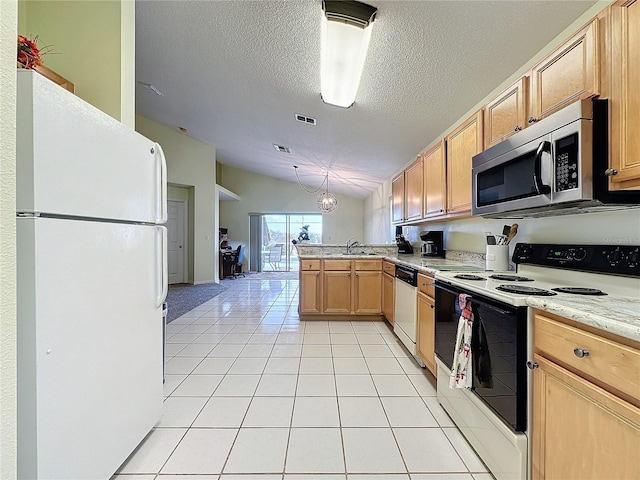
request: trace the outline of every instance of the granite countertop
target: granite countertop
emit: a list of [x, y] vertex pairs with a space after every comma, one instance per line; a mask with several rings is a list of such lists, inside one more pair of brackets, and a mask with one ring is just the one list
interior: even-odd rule
[[[640, 341], [640, 297], [628, 297], [612, 295], [606, 296], [563, 296], [543, 297], [533, 296], [527, 297], [526, 301], [529, 306], [587, 325], [636, 341]], [[299, 256], [303, 259], [373, 259], [378, 258], [415, 268], [421, 272], [433, 275], [443, 269], [438, 267], [469, 265], [484, 269], [484, 261], [481, 254], [469, 254], [464, 251], [464, 255], [454, 256], [453, 258], [423, 257], [419, 254], [407, 255], [358, 254], [350, 255], [332, 254]]]
[[640, 341], [640, 298], [609, 295], [605, 297], [601, 296], [562, 297], [558, 296], [550, 297], [528, 297], [526, 301], [529, 306], [555, 314], [595, 328], [633, 340]]

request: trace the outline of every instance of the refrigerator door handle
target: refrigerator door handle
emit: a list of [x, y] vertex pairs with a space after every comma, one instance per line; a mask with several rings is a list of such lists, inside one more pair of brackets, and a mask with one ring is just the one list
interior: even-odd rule
[[[158, 281], [157, 290], [159, 293], [156, 299], [156, 306], [161, 307], [166, 298], [168, 291], [168, 269], [167, 246], [167, 229], [163, 226], [156, 226], [159, 240], [159, 259], [157, 251], [156, 257], [159, 261], [157, 263], [160, 268]], [[158, 246], [158, 241], [155, 245]]]
[[155, 159], [160, 168], [159, 191], [158, 197], [159, 205], [158, 211], [160, 216], [155, 223], [162, 224], [166, 223], [168, 214], [167, 211], [167, 170], [166, 159], [161, 146], [157, 143], [155, 143], [154, 150]]

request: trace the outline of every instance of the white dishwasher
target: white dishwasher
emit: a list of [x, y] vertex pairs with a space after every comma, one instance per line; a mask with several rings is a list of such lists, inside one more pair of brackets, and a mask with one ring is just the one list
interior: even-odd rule
[[424, 367], [424, 364], [417, 355], [417, 348], [416, 344], [418, 336], [417, 307], [417, 285], [418, 271], [409, 267], [400, 265], [396, 265], [395, 276], [394, 332], [417, 361], [419, 365]]

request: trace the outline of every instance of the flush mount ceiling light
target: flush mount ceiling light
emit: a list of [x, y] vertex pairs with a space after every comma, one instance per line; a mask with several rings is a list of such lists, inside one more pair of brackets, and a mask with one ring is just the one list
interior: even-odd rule
[[326, 184], [326, 190], [317, 197], [317, 207], [324, 213], [328, 213], [332, 212], [336, 209], [338, 202], [337, 197], [333, 194], [329, 192], [328, 179], [328, 170], [323, 181], [317, 189], [310, 190], [302, 184], [298, 174], [298, 166], [294, 166], [294, 170], [296, 175], [297, 180], [301, 188], [306, 192], [312, 194], [317, 193]]
[[321, 30], [322, 41], [321, 50], [321, 96], [324, 102], [341, 107], [348, 108], [354, 103], [367, 53], [373, 22], [377, 9], [366, 4], [356, 1], [323, 0], [323, 12]]

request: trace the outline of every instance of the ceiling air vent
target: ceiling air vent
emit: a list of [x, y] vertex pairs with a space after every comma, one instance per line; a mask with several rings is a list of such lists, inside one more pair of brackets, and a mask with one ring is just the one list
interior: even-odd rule
[[312, 125], [316, 125], [317, 123], [316, 119], [314, 118], [298, 114], [294, 114], [297, 121], [308, 124]]
[[274, 149], [279, 152], [282, 153], [291, 153], [291, 149], [288, 147], [283, 146], [275, 144], [273, 144]]

